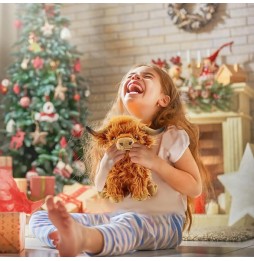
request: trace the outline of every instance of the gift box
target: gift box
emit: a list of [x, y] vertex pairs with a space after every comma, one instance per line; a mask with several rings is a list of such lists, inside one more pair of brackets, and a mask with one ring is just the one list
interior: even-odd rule
[[[72, 185], [65, 185], [63, 188], [63, 192], [59, 194], [54, 197], [54, 202], [61, 201], [63, 202], [68, 212], [73, 213], [81, 213], [83, 210], [83, 205], [86, 200], [93, 197], [97, 195], [97, 191], [91, 186], [85, 186], [78, 183], [76, 183]], [[45, 203], [41, 208], [47, 210], [46, 204]]]
[[18, 253], [22, 251], [24, 249], [25, 245], [25, 233], [26, 215], [23, 211], [23, 213], [15, 212], [0, 212], [0, 253]]
[[31, 192], [30, 196], [31, 200], [39, 200], [44, 198], [49, 195], [54, 195], [55, 193], [55, 177], [53, 176], [32, 176], [30, 180], [30, 192]]
[[17, 185], [12, 176], [6, 175], [2, 172], [0, 172], [0, 181], [1, 179], [0, 188], [0, 253], [19, 253], [24, 249], [25, 245], [25, 232], [26, 218], [26, 214], [30, 214], [42, 206], [43, 201], [31, 202], [33, 201], [28, 200], [25, 193], [20, 191]]
[[8, 174], [12, 176], [13, 175], [12, 170], [12, 157], [6, 156], [0, 156], [0, 172], [3, 171], [6, 173], [4, 174]]
[[25, 192], [23, 193], [27, 194], [27, 179], [25, 178], [14, 178], [15, 182], [16, 182], [17, 186], [21, 192]]

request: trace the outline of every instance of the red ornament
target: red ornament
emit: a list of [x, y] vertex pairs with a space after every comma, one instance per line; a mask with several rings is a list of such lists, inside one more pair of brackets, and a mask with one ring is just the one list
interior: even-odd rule
[[81, 70], [81, 65], [80, 60], [81, 59], [77, 58], [74, 64], [73, 68], [74, 72], [79, 73]]
[[7, 87], [2, 85], [1, 83], [0, 86], [0, 90], [1, 94], [5, 95], [8, 91], [8, 88]]
[[23, 97], [20, 99], [20, 105], [24, 108], [28, 108], [30, 105], [30, 98], [27, 96]]
[[74, 100], [78, 102], [79, 100], [80, 102], [80, 95], [79, 94], [75, 94], [73, 97]]
[[21, 21], [20, 20], [16, 20], [14, 23], [14, 25], [16, 29], [20, 29], [23, 25]]
[[38, 56], [32, 61], [32, 62], [35, 69], [42, 69], [44, 64], [44, 60]]
[[15, 84], [14, 84], [13, 88], [13, 92], [18, 95], [20, 92], [20, 87], [17, 83]]
[[60, 145], [62, 149], [63, 147], [63, 149], [67, 147], [67, 141], [65, 137], [62, 137], [60, 141]]
[[25, 132], [19, 131], [18, 131], [15, 136], [12, 136], [10, 144], [10, 149], [18, 149], [23, 146], [24, 136], [25, 138]]
[[44, 10], [45, 8], [46, 13], [49, 17], [53, 17], [55, 15], [55, 11], [54, 8], [55, 8], [54, 4], [48, 3], [44, 3], [46, 4], [42, 4], [44, 5]]
[[73, 127], [71, 132], [72, 136], [77, 137], [75, 138], [80, 138], [82, 136], [83, 132], [84, 129], [82, 125], [78, 123], [76, 123]]

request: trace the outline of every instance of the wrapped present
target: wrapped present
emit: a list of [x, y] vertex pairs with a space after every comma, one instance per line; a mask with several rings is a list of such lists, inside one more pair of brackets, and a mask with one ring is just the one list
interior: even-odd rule
[[[91, 186], [85, 186], [78, 183], [76, 183], [72, 185], [65, 185], [63, 188], [63, 192], [54, 197], [54, 202], [61, 201], [63, 202], [68, 212], [73, 213], [75, 213], [82, 212], [83, 208], [83, 204], [87, 199], [97, 195], [97, 191]], [[45, 204], [41, 207], [46, 210], [47, 209]]]
[[30, 180], [30, 189], [31, 193], [30, 196], [31, 200], [39, 200], [44, 198], [49, 195], [54, 195], [55, 193], [55, 177], [53, 176], [32, 176]]
[[12, 170], [12, 157], [6, 156], [0, 156], [0, 172], [3, 171], [6, 173], [4, 174], [8, 174], [12, 176], [13, 175]]
[[26, 214], [30, 214], [39, 208], [40, 208], [44, 201], [31, 202], [33, 201], [28, 200], [25, 193], [20, 191], [17, 185], [12, 176], [6, 175], [0, 171], [0, 181], [1, 179], [0, 188], [0, 253], [17, 253], [21, 252], [24, 248], [25, 244], [25, 234]]
[[27, 179], [25, 178], [14, 178], [15, 182], [16, 182], [17, 186], [21, 192], [25, 192], [23, 193], [27, 194]]
[[26, 215], [24, 212], [20, 213], [20, 212], [0, 212], [0, 253], [18, 253], [22, 251], [24, 249], [25, 245], [25, 233]]

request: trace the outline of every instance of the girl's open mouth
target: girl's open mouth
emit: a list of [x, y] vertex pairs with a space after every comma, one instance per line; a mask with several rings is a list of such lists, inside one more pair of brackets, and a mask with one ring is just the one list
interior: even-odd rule
[[142, 87], [139, 83], [133, 82], [132, 82], [128, 84], [127, 87], [127, 93], [132, 94], [142, 94], [144, 91]]

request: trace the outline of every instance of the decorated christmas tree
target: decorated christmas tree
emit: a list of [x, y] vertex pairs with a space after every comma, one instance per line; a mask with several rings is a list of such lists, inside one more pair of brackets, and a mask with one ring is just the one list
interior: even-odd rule
[[18, 11], [18, 20], [16, 20], [15, 25], [19, 32], [19, 38], [15, 45], [14, 62], [10, 67], [7, 73], [7, 77], [1, 81], [0, 91], [4, 97], [2, 107], [5, 114], [4, 118], [6, 133], [6, 139], [5, 154], [13, 156], [13, 169], [14, 177], [30, 177], [31, 175], [56, 176], [57, 191], [61, 191], [62, 185], [72, 183], [76, 181], [83, 182], [86, 177], [85, 169], [82, 161], [83, 131], [87, 115], [86, 98], [90, 93], [87, 81], [79, 75], [81, 69], [80, 62], [80, 54], [71, 43], [71, 34], [68, 28], [70, 24], [69, 20], [61, 16], [61, 4], [20, 4]]

